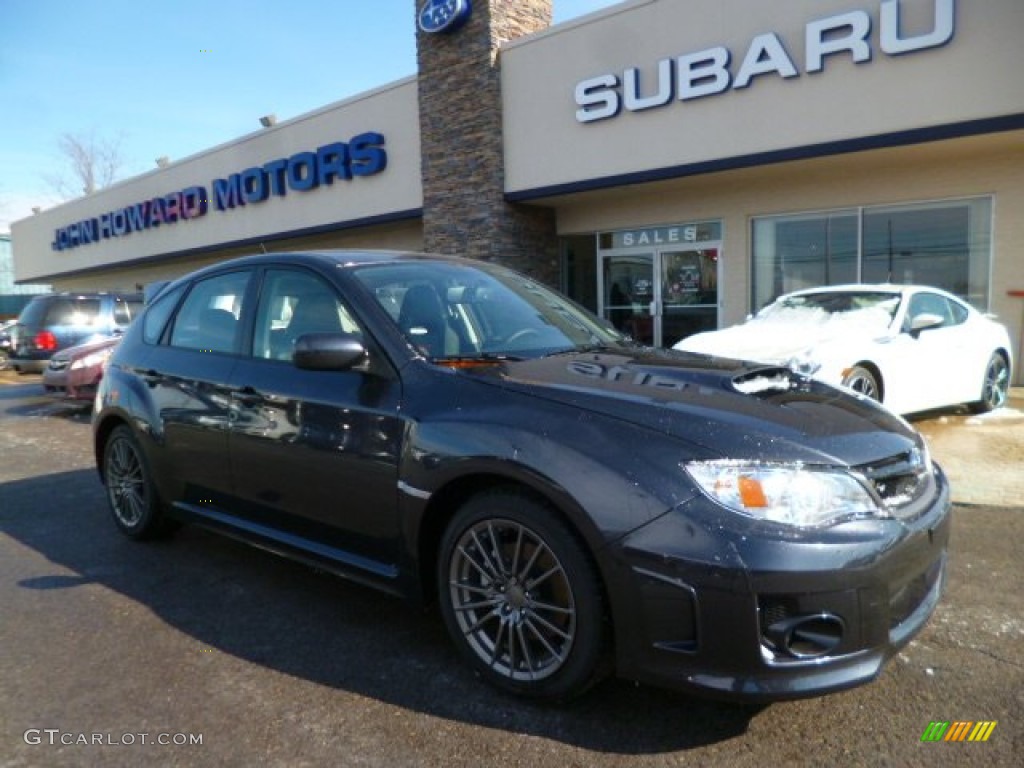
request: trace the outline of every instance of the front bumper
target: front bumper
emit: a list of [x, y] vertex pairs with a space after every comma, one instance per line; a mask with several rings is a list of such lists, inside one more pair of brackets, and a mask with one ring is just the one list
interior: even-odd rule
[[49, 357], [44, 357], [36, 358], [11, 355], [8, 359], [8, 367], [23, 373], [42, 373], [48, 365]]
[[42, 384], [47, 395], [60, 399], [91, 401], [95, 396], [99, 382], [102, 377], [102, 369], [98, 372], [93, 369], [67, 369], [56, 372], [47, 367], [43, 372]]
[[886, 661], [921, 630], [937, 604], [944, 588], [951, 505], [948, 484], [936, 467], [934, 495], [912, 520], [864, 520], [842, 524], [815, 534], [751, 535], [705, 524], [717, 512], [706, 499], [697, 498], [626, 537], [614, 548], [610, 596], [614, 608], [618, 674], [628, 679], [725, 698], [766, 701], [815, 696], [860, 685], [877, 677]]

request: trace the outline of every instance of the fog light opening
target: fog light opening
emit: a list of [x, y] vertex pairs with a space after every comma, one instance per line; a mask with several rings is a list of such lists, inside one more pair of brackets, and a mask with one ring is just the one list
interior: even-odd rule
[[765, 630], [765, 638], [775, 650], [799, 659], [810, 659], [826, 655], [832, 651], [841, 643], [845, 627], [841, 618], [831, 614], [816, 614], [816, 615], [792, 617], [774, 623]]

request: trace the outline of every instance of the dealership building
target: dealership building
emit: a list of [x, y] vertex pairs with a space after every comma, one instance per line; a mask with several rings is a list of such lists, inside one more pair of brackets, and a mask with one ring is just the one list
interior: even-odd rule
[[457, 254], [500, 262], [538, 276], [648, 343], [667, 346], [695, 331], [736, 324], [781, 293], [805, 287], [854, 282], [924, 283], [947, 289], [1007, 323], [1020, 361], [1024, 298], [1024, 7], [1021, 0], [794, 0], [633, 0], [551, 27], [552, 0], [410, 0], [408, 12], [417, 14], [417, 75], [282, 122], [12, 224], [16, 278], [69, 290], [130, 288], [245, 253], [320, 248], [403, 249]]

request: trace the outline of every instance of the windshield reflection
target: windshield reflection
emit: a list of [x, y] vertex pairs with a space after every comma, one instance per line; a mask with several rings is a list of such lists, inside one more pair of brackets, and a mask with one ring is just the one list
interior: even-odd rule
[[627, 340], [613, 328], [570, 300], [526, 276], [493, 265], [423, 262], [364, 266], [355, 270], [355, 275], [388, 314], [412, 347], [429, 359], [518, 359], [539, 357], [553, 353], [626, 346]]

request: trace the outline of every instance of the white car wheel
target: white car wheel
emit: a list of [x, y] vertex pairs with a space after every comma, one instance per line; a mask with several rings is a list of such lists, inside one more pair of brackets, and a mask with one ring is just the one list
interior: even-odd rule
[[976, 413], [986, 413], [1004, 406], [1007, 400], [1009, 383], [1009, 367], [1005, 358], [997, 352], [992, 355], [986, 368], [984, 379], [981, 399], [974, 403], [970, 404], [970, 409]]
[[860, 366], [853, 366], [846, 375], [843, 380], [843, 385], [859, 393], [877, 401], [881, 401], [881, 393], [879, 383], [871, 371], [864, 367]]

